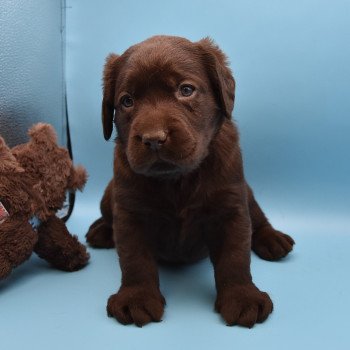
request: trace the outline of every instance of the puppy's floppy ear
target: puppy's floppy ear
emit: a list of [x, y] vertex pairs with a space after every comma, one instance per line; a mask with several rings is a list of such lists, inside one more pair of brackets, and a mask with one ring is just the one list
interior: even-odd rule
[[209, 77], [213, 85], [214, 93], [215, 93], [220, 107], [225, 117], [230, 119], [233, 110], [235, 93], [235, 82], [228, 64], [227, 57], [213, 41], [213, 40], [207, 37], [198, 42], [197, 44], [202, 52], [203, 61], [208, 71]]
[[102, 120], [104, 137], [107, 141], [110, 138], [113, 130], [114, 108], [115, 86], [120, 64], [119, 60], [119, 56], [115, 54], [111, 54], [107, 56], [103, 74], [103, 91], [102, 114]]

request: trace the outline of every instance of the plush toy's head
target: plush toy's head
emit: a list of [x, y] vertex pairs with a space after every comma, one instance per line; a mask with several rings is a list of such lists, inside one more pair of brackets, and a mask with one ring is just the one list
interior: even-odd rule
[[19, 164], [16, 159], [12, 154], [11, 151], [7, 145], [2, 137], [0, 137], [0, 174], [13, 173], [19, 173], [24, 172], [24, 170]]
[[20, 165], [6, 144], [3, 138], [0, 137], [0, 201], [3, 207], [11, 216], [19, 214], [24, 217], [30, 217], [34, 213], [36, 209], [42, 206], [42, 202], [36, 194], [35, 187], [35, 182], [30, 179], [25, 173], [25, 170]]
[[30, 139], [28, 143], [17, 146], [12, 149], [12, 153], [21, 165], [33, 180], [37, 182], [41, 194], [48, 210], [53, 213], [62, 207], [65, 199], [66, 190], [81, 190], [84, 186], [87, 179], [87, 175], [85, 169], [81, 167], [74, 167], [69, 155], [67, 149], [60, 147], [57, 143], [57, 136], [52, 126], [48, 124], [38, 123], [29, 130]]

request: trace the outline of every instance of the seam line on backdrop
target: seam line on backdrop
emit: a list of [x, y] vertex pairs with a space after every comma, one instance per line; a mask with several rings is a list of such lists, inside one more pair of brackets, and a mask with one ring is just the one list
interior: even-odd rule
[[[66, 135], [61, 136], [65, 136], [66, 144], [70, 157], [73, 160], [72, 144], [71, 139], [69, 123], [68, 108], [67, 90], [66, 73], [66, 7], [66, 0], [61, 0], [61, 42], [62, 76], [62, 89], [63, 93], [62, 102], [62, 109], [63, 113], [62, 120], [62, 126], [63, 124], [62, 132], [66, 131]], [[68, 192], [68, 210], [66, 215], [62, 219], [63, 221], [67, 221], [71, 215], [74, 207], [75, 199], [75, 194], [72, 192]]]

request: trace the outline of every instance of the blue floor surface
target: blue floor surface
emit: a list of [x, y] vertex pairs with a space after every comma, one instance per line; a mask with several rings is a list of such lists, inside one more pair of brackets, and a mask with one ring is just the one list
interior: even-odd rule
[[[120, 271], [114, 250], [90, 250], [91, 262], [85, 269], [74, 273], [61, 272], [50, 268], [45, 262], [34, 256], [12, 274], [10, 278], [0, 284], [0, 329], [1, 349], [96, 349], [221, 349], [229, 347], [244, 349], [305, 349], [309, 348], [345, 350], [349, 348], [349, 323], [350, 305], [348, 294], [350, 286], [348, 266], [350, 238], [342, 229], [333, 230], [329, 227], [318, 227], [316, 233], [311, 222], [301, 225], [285, 219], [271, 212], [270, 216], [278, 227], [292, 234], [297, 243], [294, 252], [282, 262], [267, 262], [252, 256], [252, 271], [255, 282], [263, 290], [268, 291], [274, 302], [274, 312], [266, 322], [249, 329], [238, 327], [227, 327], [213, 309], [215, 294], [212, 268], [208, 260], [186, 267], [176, 269], [160, 268], [161, 290], [168, 301], [163, 322], [148, 325], [140, 329], [134, 326], [124, 326], [107, 317], [105, 309], [108, 296], [116, 291], [120, 282]], [[80, 195], [73, 216], [69, 222], [69, 229], [78, 234], [81, 241], [91, 219], [98, 216], [98, 204], [87, 206]]]

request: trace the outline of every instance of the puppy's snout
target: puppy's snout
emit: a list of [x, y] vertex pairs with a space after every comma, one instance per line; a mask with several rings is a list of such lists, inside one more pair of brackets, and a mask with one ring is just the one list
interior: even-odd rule
[[142, 143], [148, 147], [153, 150], [159, 150], [164, 144], [167, 140], [168, 135], [167, 134], [164, 130], [156, 130], [158, 131], [148, 132], [143, 134], [140, 138], [142, 141]]

